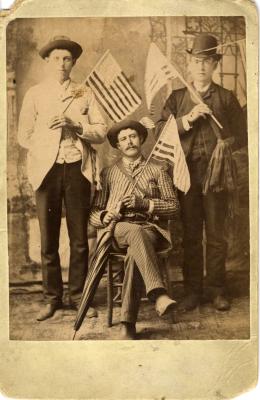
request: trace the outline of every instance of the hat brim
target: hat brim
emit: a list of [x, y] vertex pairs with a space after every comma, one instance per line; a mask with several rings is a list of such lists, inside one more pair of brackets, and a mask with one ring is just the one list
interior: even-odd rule
[[43, 59], [49, 56], [50, 52], [56, 49], [64, 49], [70, 51], [72, 55], [75, 59], [79, 58], [83, 51], [81, 46], [77, 43], [73, 41], [67, 40], [61, 39], [63, 40], [55, 40], [42, 47], [39, 52], [39, 54]]
[[197, 53], [193, 53], [191, 49], [187, 49], [186, 52], [190, 55], [194, 57], [201, 58], [207, 58], [211, 57], [217, 60], [217, 61], [221, 59], [222, 58], [222, 54], [217, 53], [201, 52]]
[[122, 130], [129, 129], [135, 130], [141, 137], [142, 139], [142, 144], [144, 143], [147, 137], [148, 133], [147, 129], [140, 123], [136, 121], [128, 120], [126, 121], [122, 121], [112, 126], [109, 130], [107, 136], [109, 142], [112, 147], [117, 148], [118, 139], [118, 135]]

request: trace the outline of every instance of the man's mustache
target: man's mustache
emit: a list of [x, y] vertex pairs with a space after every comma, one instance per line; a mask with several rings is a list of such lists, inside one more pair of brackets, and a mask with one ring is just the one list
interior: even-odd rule
[[131, 145], [133, 146], [128, 146], [126, 150], [131, 149], [136, 149], [138, 147], [136, 146], [135, 146]]

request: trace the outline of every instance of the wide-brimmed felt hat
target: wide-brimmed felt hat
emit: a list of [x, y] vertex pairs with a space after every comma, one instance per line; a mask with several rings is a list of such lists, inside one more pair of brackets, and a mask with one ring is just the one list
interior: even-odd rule
[[221, 54], [217, 53], [217, 48], [218, 44], [217, 40], [213, 35], [207, 34], [201, 34], [197, 36], [196, 36], [194, 40], [192, 48], [186, 50], [190, 55], [203, 58], [209, 57], [213, 57], [217, 60], [220, 60], [222, 56]]
[[147, 137], [148, 133], [148, 132], [144, 125], [137, 121], [131, 120], [124, 120], [118, 123], [117, 123], [110, 128], [108, 132], [107, 137], [112, 147], [117, 148], [117, 142], [118, 134], [123, 130], [128, 129], [132, 129], [136, 131], [142, 138], [142, 143], [144, 143]]
[[79, 58], [82, 52], [83, 51], [81, 46], [77, 43], [71, 40], [69, 37], [65, 36], [55, 36], [44, 46], [40, 49], [39, 54], [42, 58], [48, 57], [48, 56], [52, 50], [57, 49], [65, 49], [70, 51], [74, 59], [75, 59]]

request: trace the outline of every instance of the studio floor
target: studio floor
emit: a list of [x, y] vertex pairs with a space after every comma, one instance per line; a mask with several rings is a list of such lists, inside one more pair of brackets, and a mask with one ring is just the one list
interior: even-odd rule
[[[157, 316], [153, 305], [146, 300], [141, 303], [137, 325], [137, 340], [193, 340], [248, 339], [250, 335], [249, 292], [249, 271], [233, 271], [227, 273], [227, 286], [231, 301], [231, 309], [226, 312], [217, 312], [210, 303], [206, 303], [190, 312], [178, 314], [175, 322], [171, 316], [166, 319], [161, 319]], [[42, 304], [41, 285], [28, 285], [21, 287], [10, 287], [10, 340], [48, 341], [71, 340], [74, 332], [73, 328], [76, 312], [67, 307], [67, 292], [65, 287], [64, 301], [65, 305], [63, 309], [57, 311], [53, 317], [43, 322], [36, 321], [36, 317]], [[98, 313], [98, 318], [84, 319], [81, 329], [77, 332], [75, 340], [120, 340], [120, 306], [114, 306], [113, 327], [107, 327], [106, 288], [106, 280], [102, 279], [95, 298], [95, 303]], [[181, 297], [183, 290], [181, 283], [173, 283], [173, 291], [177, 300]]]

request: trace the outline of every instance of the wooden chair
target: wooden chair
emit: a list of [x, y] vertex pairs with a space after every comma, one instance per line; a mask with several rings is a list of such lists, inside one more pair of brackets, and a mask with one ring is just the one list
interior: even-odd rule
[[[125, 252], [118, 252], [114, 251], [110, 253], [109, 258], [107, 264], [107, 326], [110, 327], [112, 326], [113, 312], [113, 308], [114, 304], [121, 304], [122, 283], [124, 276], [124, 261], [126, 254]], [[160, 269], [162, 276], [163, 281], [167, 291], [169, 295], [171, 295], [171, 291], [169, 271], [168, 266], [168, 259], [171, 248], [167, 248], [167, 249], [159, 251], [157, 253], [160, 265]]]

